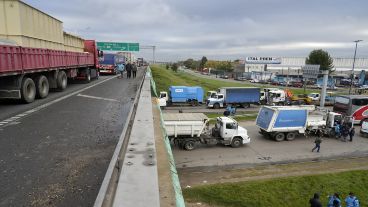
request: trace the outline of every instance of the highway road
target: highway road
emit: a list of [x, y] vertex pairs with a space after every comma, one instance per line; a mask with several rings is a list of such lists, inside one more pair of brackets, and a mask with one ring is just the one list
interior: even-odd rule
[[140, 69], [136, 79], [118, 79], [114, 76], [103, 76], [99, 79], [88, 84], [72, 84], [63, 92], [53, 92], [45, 99], [29, 104], [18, 104], [13, 101], [4, 101], [0, 102], [0, 206], [92, 206], [95, 200], [116, 144], [121, 133], [141, 80], [143, 73]]

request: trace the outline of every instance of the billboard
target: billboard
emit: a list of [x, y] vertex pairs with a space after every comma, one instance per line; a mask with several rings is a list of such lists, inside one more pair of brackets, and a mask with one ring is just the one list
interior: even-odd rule
[[245, 63], [252, 64], [281, 64], [281, 58], [279, 57], [246, 57], [245, 62]]

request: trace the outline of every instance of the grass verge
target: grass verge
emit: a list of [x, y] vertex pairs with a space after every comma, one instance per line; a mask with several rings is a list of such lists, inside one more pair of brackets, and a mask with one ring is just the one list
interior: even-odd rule
[[252, 181], [233, 183], [208, 185], [184, 189], [183, 191], [186, 201], [191, 202], [204, 202], [211, 205], [235, 207], [251, 207], [255, 206], [260, 207], [288, 207], [309, 206], [309, 200], [313, 193], [318, 192], [320, 193], [323, 206], [327, 205], [327, 196], [335, 192], [339, 192], [343, 201], [350, 191], [354, 192], [360, 201], [362, 206], [367, 206], [368, 194], [368, 177], [367, 179], [368, 170], [359, 170], [357, 171], [350, 171], [346, 172], [317, 175], [292, 177], [272, 179], [268, 180]]
[[[216, 90], [221, 87], [253, 87], [255, 86], [249, 83], [238, 82], [240, 83], [235, 82], [231, 82], [211, 79], [207, 78], [198, 77], [181, 71], [175, 72], [171, 70], [167, 70], [164, 66], [160, 65], [152, 65], [151, 68], [153, 77], [156, 83], [156, 87], [158, 91], [167, 91], [169, 87], [173, 85], [180, 86], [178, 85], [185, 86], [201, 86], [206, 92], [210, 90]], [[291, 89], [292, 93], [298, 94], [303, 93], [303, 89]], [[309, 93], [314, 92], [318, 92], [318, 90], [313, 90], [307, 89], [306, 92]], [[273, 86], [265, 85], [259, 88], [275, 87]]]
[[[230, 116], [234, 119], [239, 122], [242, 121], [252, 121], [256, 119], [257, 115], [256, 113], [252, 112], [242, 112], [238, 113], [234, 116]], [[216, 122], [215, 118], [224, 115], [221, 113], [203, 113], [208, 117], [212, 119], [208, 122], [211, 124], [217, 123]]]

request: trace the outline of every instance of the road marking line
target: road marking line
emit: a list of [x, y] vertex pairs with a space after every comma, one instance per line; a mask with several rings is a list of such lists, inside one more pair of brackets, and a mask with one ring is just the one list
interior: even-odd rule
[[[114, 78], [116, 78], [116, 76], [114, 76], [99, 82], [92, 85], [69, 94], [61, 97], [50, 102], [44, 104], [37, 107], [24, 112], [20, 114], [14, 116], [5, 120], [0, 121], [0, 123], [7, 125], [9, 122], [22, 119], [23, 118], [26, 116], [45, 108], [51, 105], [61, 101], [77, 94], [79, 94], [84, 91], [101, 84], [110, 80]], [[18, 117], [20, 118], [15, 118]], [[2, 126], [5, 127], [7, 126]]]
[[94, 96], [85, 95], [81, 94], [79, 94], [76, 96], [82, 97], [94, 99], [103, 100], [116, 102], [120, 102], [118, 100], [114, 99], [100, 97]]

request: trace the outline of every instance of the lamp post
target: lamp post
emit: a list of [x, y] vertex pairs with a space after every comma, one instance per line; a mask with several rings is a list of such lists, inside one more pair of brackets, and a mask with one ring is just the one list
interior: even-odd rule
[[357, 46], [358, 42], [364, 41], [362, 40], [355, 40], [354, 42], [356, 43], [355, 48], [353, 63], [352, 71], [351, 76], [351, 81], [350, 85], [349, 94], [350, 96], [351, 92], [353, 83], [354, 72], [355, 62], [356, 56]]

